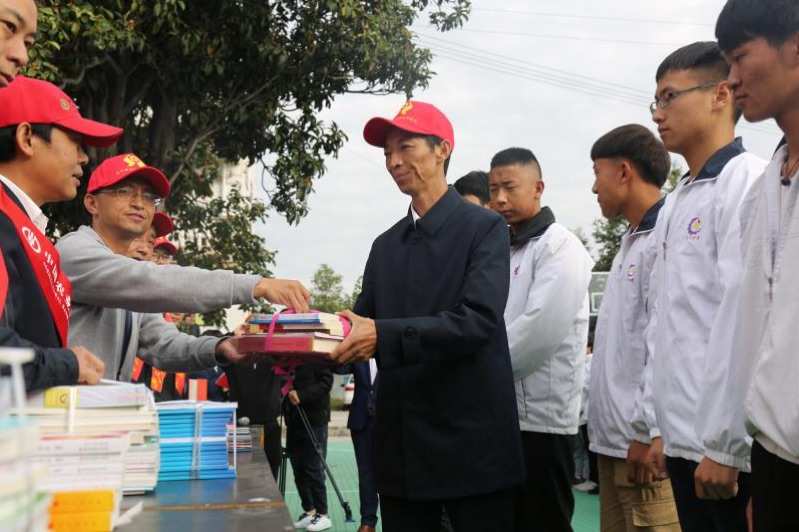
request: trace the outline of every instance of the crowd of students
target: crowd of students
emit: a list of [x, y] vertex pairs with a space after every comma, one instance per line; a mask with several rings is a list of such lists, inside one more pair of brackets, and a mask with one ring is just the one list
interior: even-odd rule
[[[799, 469], [799, 365], [792, 361], [796, 343], [792, 300], [798, 289], [790, 265], [799, 262], [796, 174], [799, 170], [799, 4], [792, 0], [727, 0], [716, 25], [717, 42], [694, 42], [668, 55], [654, 74], [656, 86], [651, 111], [660, 138], [640, 124], [623, 125], [598, 138], [589, 153], [595, 175], [592, 189], [606, 218], [624, 217], [629, 224], [612, 267], [595, 329], [586, 433], [598, 460], [602, 531], [799, 531], [796, 478]], [[387, 170], [401, 192], [412, 199], [407, 215], [375, 240], [366, 265], [362, 292], [352, 311], [343, 311], [353, 330], [331, 356], [361, 377], [370, 414], [356, 430], [360, 475], [373, 485], [361, 530], [374, 529], [378, 493], [384, 531], [438, 531], [444, 522], [455, 531], [535, 530], [568, 532], [574, 508], [572, 438], [579, 430], [589, 322], [587, 289], [594, 263], [578, 238], [556, 221], [554, 210], [542, 205], [545, 183], [541, 161], [527, 148], [506, 148], [492, 157], [488, 174], [472, 173], [450, 189], [445, 176], [456, 143], [453, 125], [436, 106], [409, 100], [393, 119], [373, 118], [363, 128], [366, 142], [383, 150]], [[136, 355], [158, 369], [187, 371], [240, 362], [244, 358], [226, 338], [184, 335], [164, 319], [163, 312], [203, 312], [263, 299], [305, 312], [310, 296], [301, 283], [138, 260], [153, 254], [156, 208], [171, 192], [167, 177], [131, 153], [102, 160], [91, 174], [83, 202], [92, 222], [50, 243], [42, 205], [75, 199], [88, 157], [82, 146], [111, 146], [124, 131], [83, 118], [71, 98], [50, 82], [18, 76], [36, 36], [36, 4], [31, 0], [0, 1], [0, 345], [33, 348], [36, 358], [24, 368], [27, 391], [63, 384], [96, 383], [100, 378], [131, 379]], [[769, 163], [749, 153], [734, 131], [741, 115], [754, 122], [774, 118], [785, 135]], [[325, 530], [326, 494], [314, 491], [322, 472], [316, 463], [292, 462], [304, 495], [300, 526]], [[671, 168], [669, 152], [684, 156], [689, 170], [665, 199], [661, 191]], [[295, 406], [312, 400], [296, 389], [288, 400]], [[312, 426], [325, 426], [329, 412], [322, 411]]]

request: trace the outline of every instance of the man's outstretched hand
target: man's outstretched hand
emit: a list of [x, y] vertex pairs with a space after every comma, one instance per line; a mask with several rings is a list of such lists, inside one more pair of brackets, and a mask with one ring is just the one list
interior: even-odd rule
[[255, 285], [253, 296], [258, 299], [262, 298], [272, 303], [286, 306], [294, 310], [299, 313], [305, 313], [310, 311], [309, 307], [310, 293], [299, 281], [280, 279], [264, 278]]
[[351, 321], [352, 327], [351, 332], [337, 348], [332, 353], [333, 360], [340, 364], [345, 364], [353, 362], [361, 362], [366, 361], [373, 357], [376, 351], [377, 341], [377, 333], [374, 320], [357, 315], [351, 311], [347, 310], [337, 314]]

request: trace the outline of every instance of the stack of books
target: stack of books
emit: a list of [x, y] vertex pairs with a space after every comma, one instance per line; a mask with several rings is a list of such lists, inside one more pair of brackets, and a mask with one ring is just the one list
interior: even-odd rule
[[235, 433], [235, 419], [236, 403], [222, 403], [190, 400], [157, 403], [160, 429], [161, 466], [158, 479], [164, 481], [198, 479], [236, 478], [236, 461], [235, 444], [233, 448], [232, 463], [228, 459], [228, 444], [230, 436]]
[[78, 490], [62, 491], [54, 493], [50, 507], [50, 530], [58, 532], [87, 531], [105, 532], [113, 530], [118, 520], [121, 496], [119, 490], [101, 488]]
[[251, 452], [253, 447], [251, 430], [249, 426], [237, 426], [235, 432], [231, 432], [228, 436], [228, 449], [230, 453], [235, 452]]
[[[345, 319], [333, 314], [315, 312], [300, 314], [280, 314], [275, 318], [271, 315], [255, 314], [250, 317], [246, 326], [247, 334], [232, 339], [238, 350], [243, 353], [263, 354], [279, 361], [318, 362], [331, 363], [330, 355], [349, 333], [349, 324]], [[269, 329], [274, 318], [275, 324], [273, 335], [269, 336]]]
[[43, 466], [32, 463], [31, 456], [37, 444], [39, 436], [36, 425], [28, 421], [7, 417], [0, 419], [0, 531], [47, 531], [49, 522], [48, 509], [52, 497], [39, 487], [39, 483], [46, 475]]
[[[50, 477], [64, 474], [67, 479], [78, 479], [86, 473], [101, 472], [114, 476], [118, 467], [122, 471], [121, 490], [126, 494], [137, 494], [152, 491], [157, 483], [159, 462], [158, 419], [152, 394], [144, 385], [124, 383], [107, 383], [94, 386], [76, 386], [51, 388], [30, 398], [25, 409], [26, 416], [37, 422], [41, 434], [34, 461], [47, 466]], [[100, 448], [103, 454], [118, 455], [119, 463], [110, 456], [94, 459], [81, 458], [78, 465], [61, 456], [81, 457]]]

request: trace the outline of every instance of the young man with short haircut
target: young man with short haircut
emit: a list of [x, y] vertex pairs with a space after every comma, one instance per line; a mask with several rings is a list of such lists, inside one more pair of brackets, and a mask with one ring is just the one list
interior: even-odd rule
[[570, 441], [578, 432], [581, 397], [589, 322], [588, 288], [594, 263], [578, 237], [557, 222], [550, 208], [541, 206], [544, 183], [539, 162], [530, 149], [510, 148], [497, 153], [492, 159], [489, 180], [491, 207], [501, 215], [510, 227], [510, 290], [504, 314], [516, 393], [517, 407], [527, 479], [515, 493], [515, 525], [517, 530], [570, 531], [574, 502], [571, 486], [575, 468]]
[[8, 87], [0, 89], [0, 231], [1, 267], [7, 281], [0, 304], [0, 346], [34, 349], [34, 360], [23, 367], [27, 391], [59, 385], [97, 382], [104, 372], [103, 363], [79, 342], [69, 341], [71, 286], [63, 271], [59, 254], [45, 234], [48, 221], [41, 208], [45, 204], [74, 199], [88, 158], [82, 145], [109, 146], [121, 136], [123, 130], [82, 118], [71, 98], [51, 83], [19, 76]]
[[480, 206], [486, 207], [490, 200], [490, 196], [488, 184], [488, 174], [482, 171], [473, 171], [458, 179], [453, 185], [455, 189], [465, 200]]
[[727, 78], [729, 68], [716, 42], [697, 42], [675, 51], [664, 60], [656, 73], [657, 89], [651, 112], [667, 150], [683, 155], [690, 170], [667, 198], [654, 234], [658, 250], [650, 292], [654, 307], [648, 334], [651, 372], [635, 417], [636, 439], [645, 443], [658, 434], [651, 433], [653, 425], [659, 429], [683, 532], [745, 532], [746, 526], [745, 510], [748, 498], [748, 477], [749, 463], [701, 440], [699, 423], [702, 399], [720, 370], [731, 361], [733, 339], [729, 323], [734, 319], [743, 265], [740, 246], [741, 201], [756, 178], [762, 173], [765, 162], [745, 151], [742, 141], [734, 137], [738, 114]]
[[[661, 189], [670, 171], [670, 157], [662, 143], [644, 126], [632, 124], [614, 129], [597, 140], [591, 151], [595, 177], [593, 189], [604, 216], [609, 219], [623, 216], [630, 227], [622, 237], [619, 251], [612, 264], [598, 317], [594, 340], [594, 355], [590, 375], [588, 425], [590, 449], [598, 454], [600, 494], [600, 531], [605, 532], [680, 532], [670, 481], [659, 477], [651, 464], [626, 464], [627, 454], [648, 454], [650, 444], [634, 442], [635, 433], [630, 422], [634, 412], [637, 393], [643, 382], [646, 363], [645, 332], [649, 319], [649, 283], [657, 249], [653, 235], [663, 202]], [[649, 434], [656, 434], [656, 427], [650, 427]], [[660, 437], [654, 437], [655, 445], [659, 445]]]
[[[146, 164], [133, 154], [123, 154], [104, 160], [91, 175], [84, 204], [92, 217], [92, 224], [62, 237], [58, 243], [64, 271], [73, 283], [74, 296], [72, 339], [93, 346], [106, 362], [106, 377], [129, 380], [135, 355], [144, 353], [138, 349], [140, 341], [162, 346], [152, 352], [164, 358], [167, 346], [157, 332], [145, 338], [139, 335], [149, 330], [142, 326], [148, 315], [159, 315], [164, 312], [203, 312], [245, 303], [253, 303], [262, 298], [303, 311], [307, 310], [308, 293], [299, 282], [263, 278], [256, 275], [244, 275], [222, 270], [209, 271], [197, 268], [137, 261], [127, 256], [132, 241], [146, 232], [151, 226], [157, 205], [169, 194], [169, 182], [161, 171]], [[209, 363], [217, 356], [238, 361], [238, 355], [228, 343], [209, 338], [198, 354]], [[186, 354], [188, 347], [174, 344], [175, 349]], [[197, 369], [164, 367], [166, 360], [160, 362], [162, 369]]]
[[712, 360], [714, 387], [702, 399], [705, 412], [703, 436], [706, 445], [742, 461], [749, 457], [749, 434], [754, 440], [751, 451], [751, 493], [754, 527], [757, 532], [785, 532], [799, 530], [799, 515], [797, 511], [799, 467], [799, 372], [796, 355], [799, 338], [796, 315], [799, 286], [794, 272], [799, 262], [799, 247], [795, 238], [799, 231], [799, 222], [797, 170], [799, 166], [799, 3], [793, 0], [729, 0], [723, 9], [716, 26], [716, 36], [731, 66], [728, 79], [736, 101], [748, 121], [757, 122], [774, 118], [785, 136], [764, 173], [751, 189], [741, 208], [745, 268], [736, 323], [733, 362]]

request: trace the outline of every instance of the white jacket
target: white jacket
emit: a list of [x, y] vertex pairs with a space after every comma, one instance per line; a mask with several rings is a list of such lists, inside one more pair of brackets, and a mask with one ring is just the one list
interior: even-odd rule
[[511, 275], [509, 296], [504, 316], [507, 325], [509, 346], [515, 382], [520, 426], [522, 431], [562, 434], [577, 434], [589, 318], [588, 289], [593, 261], [578, 238], [566, 228], [553, 222], [544, 233], [511, 250]]
[[[685, 177], [667, 198], [655, 234], [658, 250], [650, 292], [654, 301], [653, 314], [647, 329], [647, 346], [651, 368], [633, 424], [638, 430], [654, 423], [659, 427], [667, 456], [700, 462], [705, 455], [724, 464], [724, 458], [706, 449], [697, 432], [698, 407], [706, 386], [710, 385], [708, 361], [726, 365], [731, 362], [733, 339], [731, 328], [736, 310], [743, 263], [740, 250], [740, 206], [751, 185], [762, 172], [766, 162], [745, 151], [739, 138], [713, 155], [696, 178]], [[653, 405], [655, 418], [640, 413], [651, 413]], [[748, 469], [748, 464], [740, 464], [741, 469]]]
[[799, 286], [795, 270], [799, 260], [799, 183], [794, 179], [790, 187], [780, 186], [780, 168], [788, 149], [784, 146], [778, 150], [763, 177], [755, 183], [743, 204], [741, 215], [745, 268], [735, 328], [734, 357], [733, 361], [708, 373], [710, 384], [703, 398], [700, 422], [704, 425], [701, 434], [706, 447], [736, 466], [747, 461], [750, 452], [747, 431], [768, 451], [792, 463], [799, 464], [799, 365], [796, 354], [799, 343], [799, 325], [796, 321]]
[[[613, 262], [597, 320], [589, 395], [591, 399], [588, 415], [590, 450], [605, 456], [625, 459], [629, 445], [635, 436], [631, 422], [635, 408], [638, 391], [642, 386], [646, 361], [645, 332], [649, 319], [648, 297], [651, 273], [657, 252], [654, 233], [659, 213], [664, 202], [660, 200], [649, 210], [636, 228], [632, 228], [622, 237], [620, 250]], [[657, 436], [656, 427], [647, 427], [647, 435]]]

